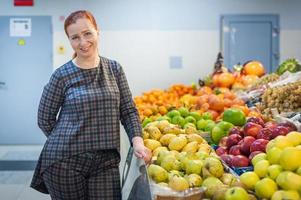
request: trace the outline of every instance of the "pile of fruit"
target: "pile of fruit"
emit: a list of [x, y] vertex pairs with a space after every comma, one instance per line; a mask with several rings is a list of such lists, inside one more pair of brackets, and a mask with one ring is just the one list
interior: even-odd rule
[[184, 191], [190, 188], [198, 188], [203, 187], [205, 190], [205, 194], [206, 198], [215, 199], [220, 199], [226, 196], [230, 197], [235, 193], [242, 195], [243, 199], [248, 199], [249, 195], [243, 188], [239, 187], [241, 183], [239, 181], [233, 174], [225, 172], [224, 167], [220, 159], [211, 147], [198, 133], [194, 126], [187, 123], [184, 130], [180, 126], [169, 123], [167, 120], [162, 120], [149, 123], [143, 128], [143, 134], [145, 146], [151, 150], [153, 155], [152, 162], [147, 169], [149, 177], [160, 187], [167, 187], [177, 191]]
[[[290, 112], [298, 112], [301, 107], [301, 80], [279, 86], [269, 88], [271, 82], [282, 80], [280, 76], [286, 71], [295, 72], [301, 70], [299, 62], [295, 59], [288, 60], [281, 64], [276, 73], [266, 74], [264, 67], [259, 61], [250, 61], [244, 64], [235, 66], [235, 71], [226, 70], [223, 65], [221, 56], [219, 56], [213, 73], [200, 82], [201, 88], [195, 85], [187, 86], [180, 84], [176, 84], [165, 90], [155, 89], [133, 98], [138, 110], [143, 128], [144, 145], [152, 151], [152, 160], [147, 169], [150, 179], [157, 187], [168, 188], [166, 192], [168, 197], [169, 191], [173, 191], [189, 193], [189, 188], [199, 189], [203, 191], [206, 198], [231, 200], [240, 199], [270, 199], [274, 200], [283, 199], [300, 199], [301, 191], [301, 135], [294, 124], [288, 121], [284, 123], [276, 123], [273, 118], [275, 113]], [[247, 93], [260, 89], [261, 93], [255, 103], [247, 105], [257, 107], [249, 108], [236, 92], [242, 89]]]
[[216, 151], [217, 155], [219, 155], [225, 163], [232, 167], [246, 167], [250, 166], [252, 158], [258, 154], [265, 153], [266, 145], [273, 139], [280, 135], [285, 136], [291, 131], [295, 131], [296, 127], [290, 123], [281, 123], [269, 122], [265, 123], [261, 118], [255, 117], [249, 117], [245, 126], [241, 127], [236, 126], [232, 128], [227, 136], [222, 138]]
[[301, 81], [296, 81], [298, 82], [288, 83], [288, 84], [272, 88], [267, 89], [262, 96], [262, 102], [258, 106], [262, 113], [268, 116], [272, 117], [273, 115], [273, 110], [276, 110], [277, 113], [287, 112], [298, 111], [301, 107]]
[[240, 177], [241, 182], [245, 185], [247, 189], [254, 190], [257, 196], [262, 199], [269, 199], [276, 200], [281, 199], [300, 200], [301, 188], [301, 133], [297, 132], [291, 132], [285, 136], [279, 136], [269, 142], [266, 147], [266, 153], [262, 153], [255, 156], [252, 160], [254, 167], [254, 171], [244, 173]]

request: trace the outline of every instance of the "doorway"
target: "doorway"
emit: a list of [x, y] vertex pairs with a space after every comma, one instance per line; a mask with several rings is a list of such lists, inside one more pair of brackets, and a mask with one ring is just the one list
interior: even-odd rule
[[267, 72], [269, 73], [274, 71], [277, 69], [279, 62], [279, 16], [277, 15], [223, 15], [221, 18], [221, 30], [220, 28], [221, 36], [221, 50], [223, 53], [225, 66], [230, 69], [235, 65], [239, 63], [242, 64], [248, 61], [252, 60], [256, 60], [260, 61], [264, 65]]
[[0, 57], [0, 144], [43, 144], [46, 138], [37, 126], [37, 113], [39, 100], [44, 86], [49, 79], [53, 69], [52, 58], [52, 24], [50, 16], [0, 16], [0, 36], [1, 40]]

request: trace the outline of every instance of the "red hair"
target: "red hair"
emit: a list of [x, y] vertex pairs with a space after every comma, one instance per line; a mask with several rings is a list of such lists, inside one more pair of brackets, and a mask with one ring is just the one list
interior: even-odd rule
[[[85, 18], [89, 20], [93, 25], [96, 30], [97, 30], [97, 24], [95, 19], [91, 12], [90, 12], [86, 10], [79, 10], [70, 14], [66, 19], [64, 23], [64, 29], [67, 36], [69, 37], [67, 30], [68, 26], [70, 26], [72, 24], [77, 23], [75, 22], [79, 19]], [[73, 58], [75, 58], [77, 56], [76, 53], [74, 53]]]

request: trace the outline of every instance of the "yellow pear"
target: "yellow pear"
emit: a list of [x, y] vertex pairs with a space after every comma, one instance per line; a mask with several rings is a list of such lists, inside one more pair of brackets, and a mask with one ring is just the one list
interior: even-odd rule
[[175, 156], [170, 154], [170, 155], [165, 156], [162, 161], [161, 164], [161, 168], [162, 166], [165, 170], [169, 171], [174, 170], [179, 170], [177, 171], [181, 170], [181, 163], [174, 157]]
[[162, 133], [166, 127], [170, 126], [170, 123], [166, 120], [162, 120], [158, 122], [156, 126], [158, 129], [159, 127], [159, 129]]
[[196, 127], [190, 126], [186, 126], [185, 129], [185, 133], [188, 134], [194, 134], [198, 133], [198, 129], [197, 131]]
[[159, 129], [155, 126], [146, 126], [148, 127], [144, 128], [144, 132], [145, 131], [149, 133], [149, 137], [152, 139], [157, 140], [159, 140], [161, 136], [161, 133]]
[[172, 177], [176, 175], [177, 176], [183, 176], [184, 174], [184, 173], [177, 170], [171, 170], [170, 172], [169, 170], [168, 177], [169, 182], [170, 181]]
[[186, 175], [185, 177], [189, 184], [189, 187], [200, 187], [202, 183], [202, 181], [203, 181], [201, 176], [197, 174], [189, 174], [191, 175]]
[[178, 137], [176, 135], [172, 134], [166, 134], [164, 135], [160, 138], [160, 143], [164, 146], [168, 146], [172, 138]]
[[192, 142], [195, 141], [199, 143], [197, 144], [201, 144], [205, 141], [204, 140], [199, 134], [193, 133], [195, 134], [191, 134], [187, 135], [187, 138], [188, 142]]
[[172, 139], [171, 140], [168, 146], [170, 150], [172, 150], [181, 151], [183, 147], [187, 144], [187, 140], [186, 137], [176, 137]]
[[143, 130], [143, 132], [142, 136], [144, 140], [147, 139], [149, 139], [149, 133]]
[[213, 176], [219, 178], [224, 174], [224, 168], [221, 162], [221, 161], [216, 158], [212, 157], [209, 157], [205, 159], [203, 167], [203, 171], [204, 169], [208, 170], [212, 177]]
[[210, 145], [203, 143], [199, 145], [198, 153], [199, 152], [205, 152], [209, 154], [210, 154], [212, 150], [210, 146]]
[[160, 146], [155, 149], [154, 150], [152, 154], [154, 156], [158, 156], [158, 155], [161, 150], [165, 150], [168, 151], [167, 147], [161, 146]]
[[144, 141], [144, 145], [152, 151], [158, 147], [161, 146], [161, 143], [158, 141], [151, 139], [145, 139]]
[[164, 127], [163, 134], [173, 134], [177, 135], [183, 133], [183, 131], [179, 126], [175, 125], [171, 125], [169, 126], [165, 128]]
[[194, 153], [197, 152], [198, 148], [198, 142], [194, 141], [192, 142], [191, 142], [187, 144], [183, 147], [182, 152]]
[[213, 195], [218, 189], [220, 187], [224, 186], [224, 185], [218, 178], [214, 177], [207, 177], [202, 183], [202, 187], [206, 188], [205, 189], [205, 193], [206, 197], [211, 199]]
[[187, 180], [184, 178], [180, 176], [175, 176], [177, 175], [173, 176], [169, 182], [169, 187], [177, 191], [183, 191], [189, 188], [189, 184]]
[[203, 161], [201, 160], [188, 160], [186, 163], [185, 168], [186, 174], [196, 174], [201, 175], [203, 165]]
[[175, 150], [172, 150], [169, 152], [177, 158], [178, 161], [179, 159], [178, 158], [179, 152]]
[[166, 182], [168, 179], [168, 173], [165, 169], [160, 166], [154, 164], [150, 164], [152, 165], [149, 165], [147, 169], [148, 173], [149, 176], [157, 183], [162, 182]]
[[171, 153], [167, 150], [163, 150], [159, 151], [159, 152], [157, 156], [156, 164], [161, 165], [162, 160], [163, 162], [164, 157], [170, 155]]

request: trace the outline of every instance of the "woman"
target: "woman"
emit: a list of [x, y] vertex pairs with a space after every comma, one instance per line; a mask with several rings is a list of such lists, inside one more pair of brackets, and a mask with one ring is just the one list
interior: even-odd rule
[[150, 160], [150, 152], [144, 145], [141, 136], [142, 130], [137, 111], [134, 105], [129, 87], [124, 73], [121, 66], [115, 61], [99, 56], [98, 45], [99, 30], [92, 14], [84, 10], [73, 12], [66, 18], [64, 28], [74, 52], [74, 58], [56, 70], [52, 75], [49, 82], [45, 87], [41, 98], [38, 113], [38, 124], [47, 137], [46, 142], [40, 156], [31, 185], [35, 189], [44, 193], [49, 193], [52, 199], [68, 200], [95, 199], [121, 199], [121, 194], [119, 168], [120, 157], [119, 153], [120, 139], [120, 120], [123, 125], [133, 146], [135, 155], [146, 160]]

